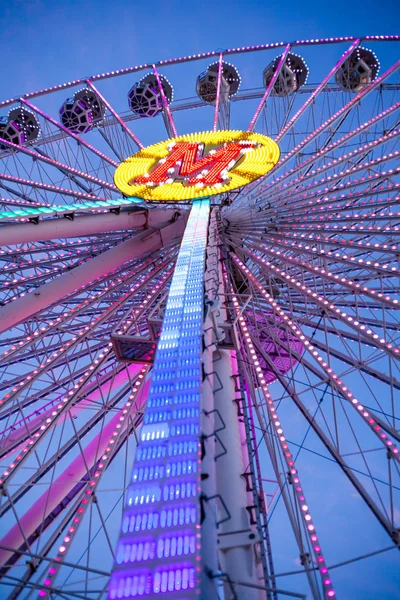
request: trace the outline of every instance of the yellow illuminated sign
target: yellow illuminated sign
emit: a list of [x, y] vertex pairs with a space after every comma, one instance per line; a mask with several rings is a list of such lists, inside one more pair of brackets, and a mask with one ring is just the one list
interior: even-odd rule
[[182, 201], [224, 193], [248, 184], [269, 172], [278, 162], [280, 155], [279, 146], [271, 139], [258, 133], [228, 130], [224, 131], [194, 133], [181, 136], [157, 143], [141, 150], [121, 163], [115, 172], [114, 181], [119, 190], [129, 196], [135, 196], [146, 200], [171, 202]]

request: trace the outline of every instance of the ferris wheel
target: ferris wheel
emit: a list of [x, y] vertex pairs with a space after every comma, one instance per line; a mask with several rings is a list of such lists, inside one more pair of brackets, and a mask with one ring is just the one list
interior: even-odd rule
[[398, 36], [348, 37], [267, 44], [209, 52], [127, 68], [65, 83], [0, 102], [0, 251], [1, 273], [0, 338], [0, 517], [1, 598], [117, 599], [134, 597], [176, 599], [395, 598], [400, 540], [399, 481], [400, 308], [399, 303], [399, 88]]

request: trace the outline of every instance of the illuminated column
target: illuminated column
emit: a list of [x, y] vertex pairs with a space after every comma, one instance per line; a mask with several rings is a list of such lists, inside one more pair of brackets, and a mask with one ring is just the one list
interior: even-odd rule
[[194, 201], [183, 239], [170, 289], [152, 374], [152, 382], [130, 485], [127, 492], [120, 537], [116, 551], [116, 561], [110, 581], [108, 595], [109, 600], [142, 596], [157, 599], [160, 595], [167, 600], [190, 599], [198, 597], [201, 567], [200, 544], [200, 477], [198, 465], [201, 458], [200, 435], [200, 411], [199, 406], [202, 382], [201, 361], [202, 350], [204, 266], [209, 212], [209, 200]]

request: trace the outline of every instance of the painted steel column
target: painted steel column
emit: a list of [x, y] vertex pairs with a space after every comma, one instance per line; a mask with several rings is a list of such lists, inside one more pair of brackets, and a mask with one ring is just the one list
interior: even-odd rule
[[109, 584], [108, 595], [109, 600], [145, 595], [149, 600], [158, 598], [160, 593], [165, 600], [193, 600], [198, 597], [201, 567], [200, 542], [200, 480], [199, 465], [201, 461], [200, 428], [200, 402], [202, 383], [201, 365], [204, 293], [203, 288], [205, 255], [209, 212], [209, 200], [194, 201], [182, 242], [170, 288], [152, 374], [152, 382], [132, 475], [131, 484], [128, 489], [120, 536], [116, 551], [116, 560]]
[[[221, 518], [229, 515], [229, 519], [222, 520], [218, 532], [218, 545], [220, 553], [220, 562], [223, 573], [232, 581], [241, 581], [250, 585], [259, 586], [259, 569], [256, 561], [255, 544], [260, 542], [257, 532], [251, 527], [249, 514], [246, 509], [249, 505], [244, 475], [246, 468], [243, 458], [246, 454], [246, 450], [243, 446], [237, 412], [234, 371], [230, 350], [219, 347], [214, 356], [214, 392], [215, 408], [224, 427], [218, 433], [224, 452], [216, 462], [217, 489], [225, 505]], [[242, 586], [239, 591], [240, 600], [260, 600], [266, 598], [266, 593], [254, 587]], [[218, 321], [219, 328], [226, 322], [225, 293], [221, 266], [219, 266], [220, 313]], [[231, 599], [230, 585], [225, 583], [225, 597]]]
[[54, 239], [84, 236], [114, 231], [138, 230], [164, 226], [169, 222], [175, 221], [180, 214], [176, 209], [158, 209], [157, 210], [123, 211], [119, 214], [109, 213], [86, 216], [76, 216], [72, 221], [62, 217], [38, 221], [39, 223], [8, 224], [0, 226], [0, 246], [31, 242], [52, 240]]
[[201, 484], [201, 545], [202, 569], [200, 591], [200, 597], [209, 600], [218, 600], [217, 580], [212, 578], [213, 574], [219, 570], [217, 526], [218, 519], [216, 473], [215, 453], [216, 443], [215, 431], [217, 418], [215, 413], [214, 396], [213, 354], [216, 348], [216, 328], [214, 307], [218, 291], [218, 234], [214, 208], [211, 216], [207, 252], [206, 269], [204, 279], [205, 295], [205, 307], [206, 313], [203, 328], [203, 350], [202, 359], [204, 375], [201, 404], [201, 441], [202, 445]]
[[[245, 466], [243, 462], [242, 446], [235, 402], [235, 386], [233, 378], [230, 350], [218, 349], [218, 360], [214, 360], [215, 382], [218, 387], [214, 392], [215, 406], [225, 426], [218, 434], [221, 441], [227, 453], [219, 457], [216, 463], [217, 471], [217, 482], [218, 490], [229, 512], [230, 518], [221, 524], [219, 530], [219, 544], [221, 569], [233, 581], [239, 580], [254, 585], [260, 585], [257, 573], [254, 544], [259, 542], [257, 533], [250, 527], [249, 515], [246, 509], [248, 502], [245, 481], [242, 476], [245, 471]], [[254, 588], [241, 587], [239, 596], [241, 600], [259, 600], [265, 598], [265, 594]], [[229, 599], [229, 585], [225, 584], [226, 595]]]
[[8, 304], [0, 309], [0, 333], [27, 319], [47, 307], [57, 302], [68, 294], [93, 281], [98, 277], [108, 273], [122, 264], [145, 254], [159, 249], [176, 237], [182, 234], [184, 227], [184, 219], [180, 219], [175, 222], [153, 232], [143, 232], [86, 262], [46, 284], [38, 287], [35, 291]]

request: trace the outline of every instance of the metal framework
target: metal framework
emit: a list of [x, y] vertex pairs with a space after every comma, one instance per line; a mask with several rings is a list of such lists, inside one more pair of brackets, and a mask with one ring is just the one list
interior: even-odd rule
[[[219, 51], [137, 66], [70, 82], [1, 102], [0, 109], [10, 106], [33, 113], [40, 126], [40, 137], [18, 143], [0, 135], [0, 252], [1, 274], [0, 337], [0, 517], [0, 596], [10, 600], [35, 598], [97, 600], [142, 597], [271, 600], [287, 598], [395, 597], [399, 547], [400, 435], [398, 400], [400, 385], [399, 253], [399, 82], [398, 36], [355, 37], [303, 40]], [[269, 135], [280, 145], [281, 160], [270, 174], [236, 191], [190, 203], [147, 203], [121, 196], [112, 179], [119, 162], [155, 140], [182, 134], [182, 122], [191, 123], [191, 131], [241, 128]], [[105, 115], [81, 133], [68, 128], [50, 109], [54, 95], [62, 101], [83, 87], [94, 94]], [[125, 111], [132, 78], [152, 74], [159, 116], [148, 118], [149, 134], [136, 136], [138, 114]], [[213, 62], [216, 101], [207, 103], [200, 98], [169, 101], [165, 72], [179, 95], [180, 67], [195, 80]], [[240, 92], [229, 95], [223, 67], [239, 53], [249, 62], [249, 74], [273, 64], [273, 74], [262, 90], [259, 81], [242, 79]], [[342, 75], [360, 48], [372, 49], [381, 62], [380, 72], [355, 83]], [[290, 71], [292, 56], [307, 55], [307, 83]]]

